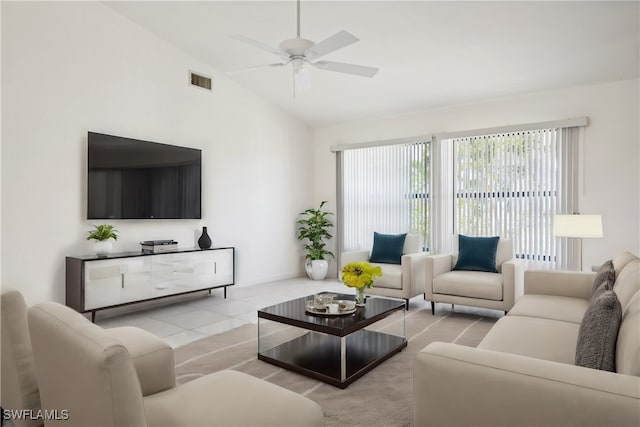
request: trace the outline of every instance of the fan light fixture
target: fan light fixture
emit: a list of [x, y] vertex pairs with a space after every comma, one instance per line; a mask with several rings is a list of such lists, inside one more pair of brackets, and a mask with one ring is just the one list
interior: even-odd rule
[[258, 41], [245, 36], [237, 35], [232, 38], [279, 56], [283, 62], [254, 66], [227, 72], [227, 74], [233, 74], [271, 67], [281, 67], [292, 63], [293, 73], [293, 95], [295, 99], [296, 91], [308, 90], [311, 86], [309, 72], [307, 64], [319, 69], [372, 78], [377, 73], [378, 68], [331, 61], [317, 61], [319, 58], [360, 40], [346, 31], [340, 31], [327, 39], [317, 44], [312, 41], [300, 38], [300, 0], [297, 0], [297, 34], [296, 38], [286, 40], [281, 43], [277, 49]]
[[311, 89], [311, 83], [308, 69], [304, 65], [304, 60], [300, 58], [297, 58], [292, 60], [293, 71], [294, 75], [294, 97], [295, 95], [295, 91], [305, 91]]

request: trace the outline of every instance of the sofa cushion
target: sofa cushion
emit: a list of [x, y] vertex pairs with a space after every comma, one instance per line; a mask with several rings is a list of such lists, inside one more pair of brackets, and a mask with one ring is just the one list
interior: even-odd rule
[[478, 348], [522, 355], [530, 357], [570, 364], [574, 364], [577, 339], [580, 325], [569, 322], [529, 317], [513, 316], [505, 316], [498, 320], [478, 346]]
[[[640, 376], [640, 260], [635, 257], [625, 265], [617, 276], [613, 289], [617, 295], [623, 309], [622, 321], [618, 335], [616, 350], [616, 368], [617, 372], [636, 376]], [[617, 257], [614, 261], [614, 266], [616, 266]]]
[[371, 263], [372, 266], [379, 266], [382, 271], [382, 276], [376, 277], [373, 286], [379, 288], [398, 289], [398, 290], [402, 289], [402, 265], [383, 263], [385, 264]]
[[374, 232], [374, 242], [369, 262], [381, 263], [400, 264], [405, 242], [406, 233], [402, 234], [393, 235]]
[[475, 237], [459, 235], [458, 259], [453, 270], [477, 271], [497, 273], [496, 264], [496, 256], [499, 239], [499, 237]]
[[616, 293], [624, 312], [634, 294], [640, 290], [640, 260], [634, 260], [626, 265], [617, 277], [613, 289]]
[[623, 314], [622, 321], [618, 334], [616, 349], [616, 371], [622, 374], [640, 376], [640, 291], [634, 295]]
[[574, 323], [580, 324], [589, 305], [589, 301], [581, 298], [577, 298], [561, 296], [547, 295], [528, 294], [519, 298], [517, 302], [507, 315], [512, 316], [519, 316], [540, 318]]
[[629, 252], [625, 252], [615, 257], [612, 261], [614, 266], [615, 274], [616, 279], [627, 264], [631, 262], [638, 259], [638, 257]]
[[433, 291], [437, 294], [464, 296], [464, 297], [502, 301], [503, 297], [503, 278], [501, 274], [475, 271], [456, 271], [454, 270], [437, 276], [433, 280]]
[[144, 402], [149, 427], [186, 426], [293, 426], [319, 427], [324, 426], [324, 417], [321, 407], [311, 400], [297, 393], [247, 374], [231, 370], [225, 370], [209, 374], [186, 383], [178, 387], [145, 397]]
[[615, 350], [617, 337], [622, 315], [622, 308], [615, 293], [611, 290], [605, 290], [592, 299], [581, 323], [578, 336], [575, 360], [575, 365], [615, 372]]
[[615, 272], [613, 262], [610, 260], [602, 264], [599, 269], [594, 279], [592, 287], [592, 297], [596, 291], [604, 282], [608, 282], [612, 286], [615, 280]]

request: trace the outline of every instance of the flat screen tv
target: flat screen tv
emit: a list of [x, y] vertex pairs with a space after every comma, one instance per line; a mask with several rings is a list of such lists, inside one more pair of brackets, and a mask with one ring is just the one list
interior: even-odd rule
[[90, 132], [88, 136], [88, 194], [87, 219], [201, 219], [201, 150]]

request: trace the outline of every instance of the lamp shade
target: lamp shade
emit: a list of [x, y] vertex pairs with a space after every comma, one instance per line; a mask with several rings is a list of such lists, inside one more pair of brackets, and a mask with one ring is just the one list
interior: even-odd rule
[[603, 233], [601, 215], [590, 215], [573, 214], [569, 215], [555, 215], [553, 227], [553, 235], [557, 237], [584, 238], [603, 238]]

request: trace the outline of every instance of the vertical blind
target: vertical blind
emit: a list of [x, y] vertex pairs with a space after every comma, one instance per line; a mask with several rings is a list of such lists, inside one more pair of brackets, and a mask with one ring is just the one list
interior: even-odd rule
[[371, 249], [373, 242], [373, 233], [416, 233], [423, 236], [424, 242], [428, 241], [427, 228], [429, 217], [428, 206], [429, 144], [426, 140], [408, 143], [367, 147], [345, 150], [341, 154], [339, 184], [342, 197], [341, 210], [341, 232], [343, 251]]
[[576, 209], [576, 189], [577, 178], [576, 163], [577, 149], [576, 128], [560, 129], [545, 129], [456, 138], [441, 141], [453, 147], [453, 198], [451, 206], [454, 226], [453, 234], [460, 234], [476, 236], [500, 236], [514, 240], [514, 257], [544, 263], [553, 268], [571, 268], [574, 261], [573, 249], [565, 240], [553, 237], [553, 218], [556, 213], [570, 212]]
[[337, 235], [339, 251], [371, 249], [374, 231], [385, 233], [418, 233], [424, 237], [423, 247], [433, 253], [455, 253], [457, 249], [457, 234], [482, 236], [495, 235], [514, 240], [514, 257], [539, 262], [540, 267], [574, 269], [579, 265], [579, 242], [575, 239], [555, 238], [552, 227], [554, 215], [578, 212], [579, 156], [579, 143], [582, 130], [587, 123], [586, 116], [562, 121], [512, 126], [507, 128], [475, 131], [409, 140], [371, 143], [367, 145], [331, 147], [337, 153], [338, 231]]

